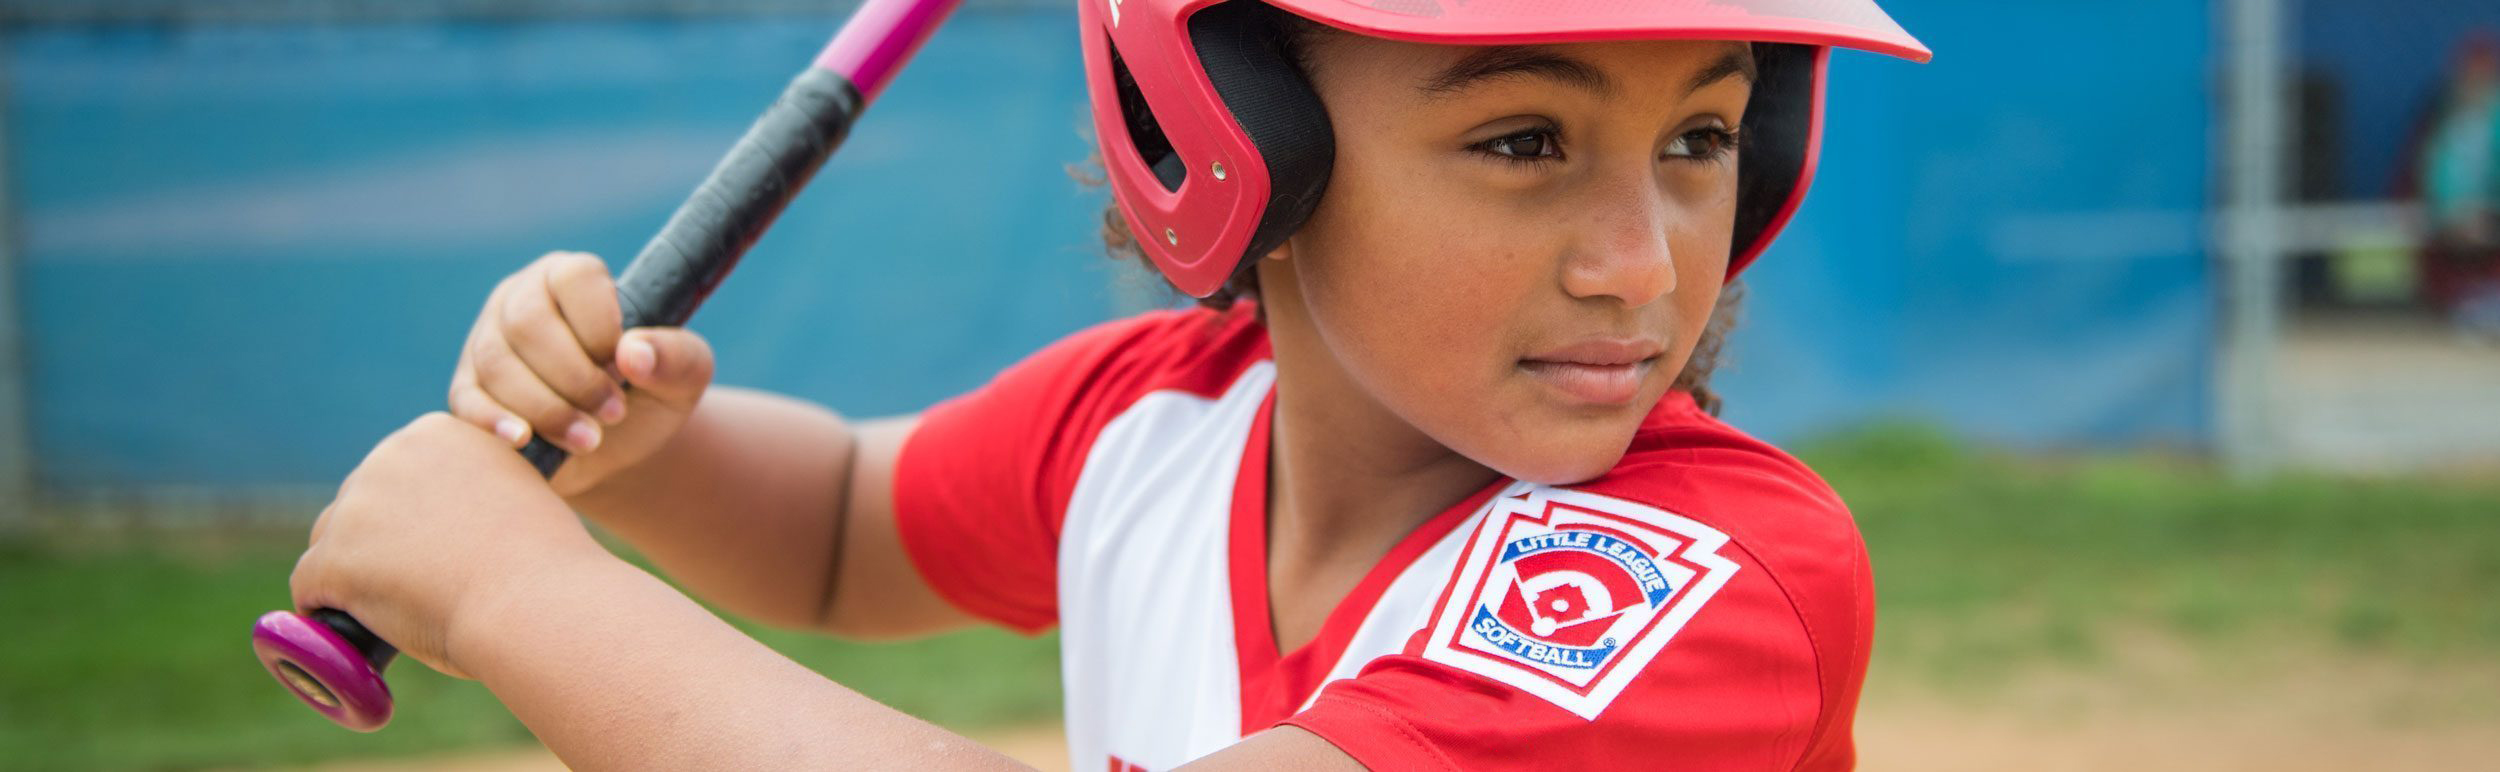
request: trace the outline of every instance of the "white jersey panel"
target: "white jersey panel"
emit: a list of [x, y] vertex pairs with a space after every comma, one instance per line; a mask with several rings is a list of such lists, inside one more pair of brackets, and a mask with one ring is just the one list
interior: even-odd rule
[[1514, 482], [1488, 499], [1405, 568], [1376, 601], [1325, 678], [1302, 703], [1299, 709], [1308, 709], [1329, 682], [1355, 677], [1373, 659], [1402, 652], [1410, 637], [1426, 627], [1466, 543], [1496, 501], [1538, 488], [1532, 484]]
[[1169, 769], [1238, 741], [1240, 734], [1240, 686], [1229, 579], [1228, 538], [1234, 489], [1250, 430], [1273, 382], [1273, 363], [1261, 362], [1249, 368], [1216, 400], [1174, 390], [1146, 394], [1105, 426], [1092, 445], [1066, 508], [1058, 554], [1058, 592], [1067, 731], [1073, 770], [1104, 769], [1110, 752], [1147, 769]]

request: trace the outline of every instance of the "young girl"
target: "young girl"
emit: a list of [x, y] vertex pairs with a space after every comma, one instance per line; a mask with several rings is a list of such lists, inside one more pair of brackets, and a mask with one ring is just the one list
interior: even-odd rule
[[[612, 283], [596, 258], [555, 254], [506, 279], [490, 296], [453, 376], [450, 415], [428, 415], [384, 441], [343, 485], [293, 578], [299, 608], [340, 608], [430, 667], [485, 682], [566, 763], [589, 768], [1000, 767], [1011, 761], [828, 681], [777, 655], [593, 542], [575, 510], [630, 542], [696, 595], [763, 622], [859, 637], [910, 637], [977, 623], [1061, 631], [1071, 760], [1075, 769], [1582, 767], [1835, 770], [1853, 764], [1852, 719], [1868, 651], [1872, 589], [1862, 543], [1842, 502], [1799, 462], [1714, 420], [1701, 397], [1722, 289], [1795, 209], [1812, 169], [1827, 45], [1924, 58], [1925, 50], [1866, 0], [1578, 3], [1531, 0], [1086, 0], [1080, 16], [1102, 151], [1118, 209], [1106, 229], [1207, 305], [1101, 324], [1042, 350], [980, 389], [911, 416], [856, 423], [786, 397], [708, 386], [713, 358], [685, 329], [620, 330]], [[535, 431], [576, 454], [549, 485], [512, 451]]]

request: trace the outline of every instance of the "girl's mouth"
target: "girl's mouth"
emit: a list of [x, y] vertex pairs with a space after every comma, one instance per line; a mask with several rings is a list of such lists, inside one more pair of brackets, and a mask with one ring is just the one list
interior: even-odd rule
[[1552, 388], [1570, 401], [1592, 406], [1622, 407], [1641, 395], [1641, 382], [1648, 379], [1650, 368], [1657, 366], [1662, 347], [1657, 344], [1634, 339], [1595, 338], [1539, 353], [1519, 361], [1519, 370]]
[[1654, 359], [1643, 359], [1631, 363], [1609, 364], [1523, 360], [1519, 369], [1573, 401], [1593, 406], [1618, 407], [1630, 404], [1638, 395], [1643, 382], [1654, 363]]

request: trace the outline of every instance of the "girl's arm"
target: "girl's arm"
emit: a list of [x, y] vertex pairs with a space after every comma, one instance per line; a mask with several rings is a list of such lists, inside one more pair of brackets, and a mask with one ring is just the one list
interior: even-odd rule
[[798, 399], [733, 387], [715, 387], [706, 393], [681, 428], [648, 458], [567, 499], [576, 509], [627, 542], [699, 597], [733, 613], [780, 627], [819, 630], [857, 637], [897, 637], [941, 631], [973, 621], [932, 592], [902, 552], [892, 506], [893, 462], [917, 420], [907, 416], [852, 424], [830, 410]]
[[[297, 607], [345, 609], [409, 657], [446, 672], [480, 679], [567, 764], [590, 769], [889, 767], [1004, 768], [1013, 762], [962, 738], [883, 706], [803, 668], [742, 634], [655, 577], [605, 552], [530, 466], [499, 439], [447, 415], [431, 413], [386, 438], [358, 465], [318, 521], [291, 583]], [[1353, 763], [1326, 743], [1298, 730], [1273, 730], [1218, 754], [1210, 763], [1268, 767]]]
[[569, 767], [577, 769], [772, 769], [898, 767], [958, 769], [1012, 769], [1021, 765], [964, 738], [898, 712], [824, 678], [747, 637], [647, 573], [617, 560], [592, 560], [548, 574], [453, 624], [459, 666], [481, 681]]
[[[775, 769], [818, 768], [1021, 769], [1026, 767], [971, 740], [901, 713], [814, 673], [740, 633], [647, 573], [617, 560], [588, 560], [540, 575], [453, 623], [459, 665], [486, 684], [566, 765], [578, 769]], [[1193, 769], [1361, 769], [1360, 765], [1324, 740], [1298, 728], [1284, 727], [1261, 733], [1189, 766]]]

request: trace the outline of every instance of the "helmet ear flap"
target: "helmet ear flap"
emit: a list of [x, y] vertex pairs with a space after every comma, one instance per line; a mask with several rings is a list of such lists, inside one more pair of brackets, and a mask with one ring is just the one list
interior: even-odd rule
[[1731, 276], [1764, 249], [1793, 212], [1810, 177], [1818, 130], [1821, 73], [1828, 49], [1818, 46], [1759, 42], [1752, 45], [1758, 76], [1743, 119], [1738, 179], [1738, 193], [1729, 272]]
[[1291, 25], [1301, 21], [1258, 0], [1229, 0], [1191, 14], [1187, 25], [1195, 52], [1230, 117], [1249, 137], [1267, 171], [1269, 194], [1258, 224], [1233, 270], [1235, 275], [1247, 270], [1258, 258], [1284, 242], [1311, 215], [1327, 185], [1334, 158], [1333, 132], [1323, 105], [1298, 62], [1293, 61]]

